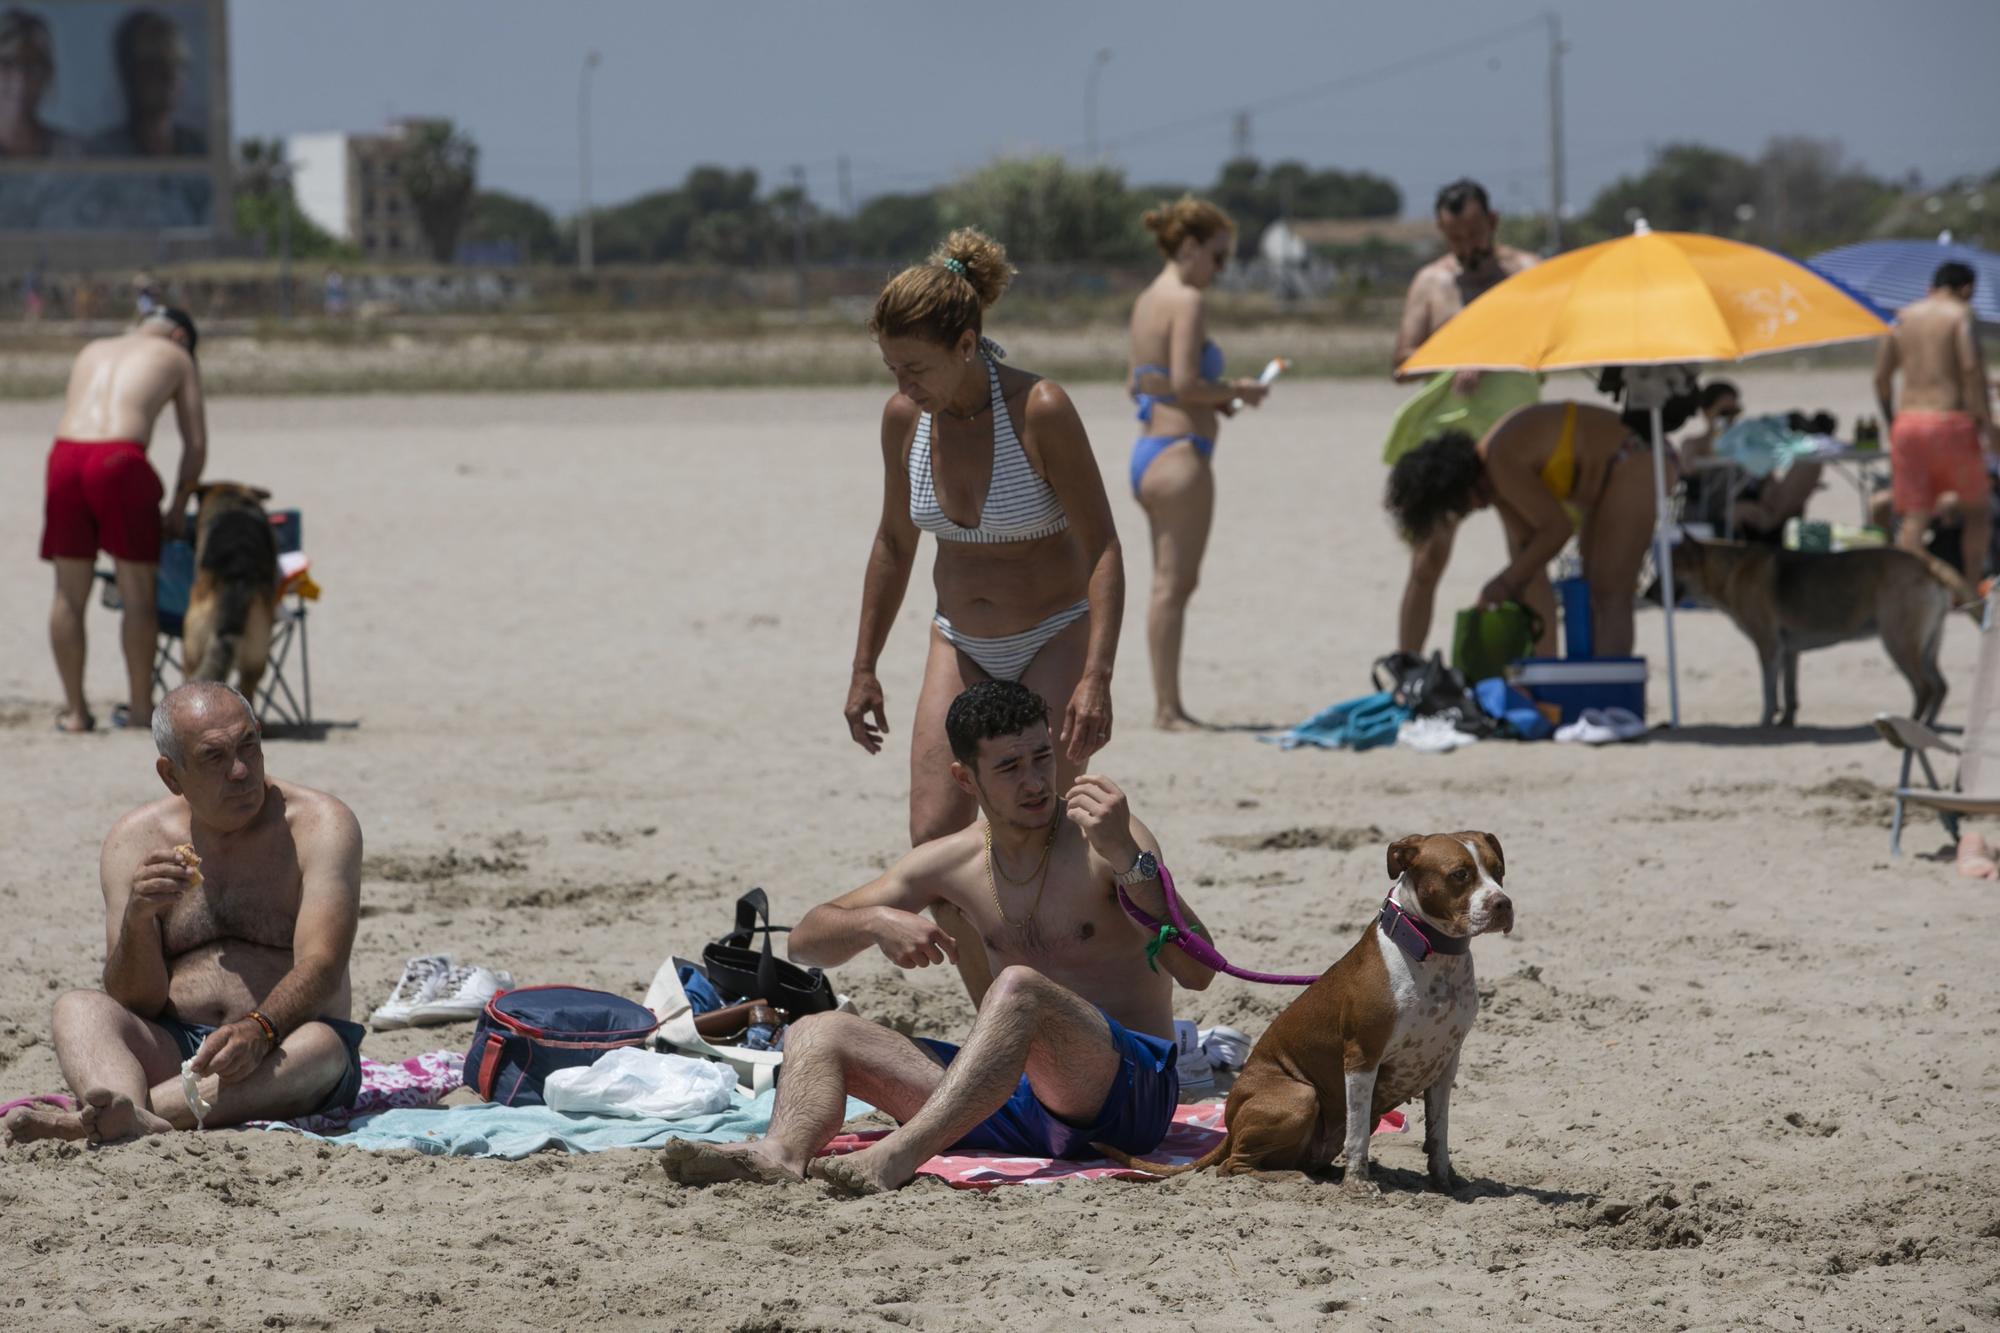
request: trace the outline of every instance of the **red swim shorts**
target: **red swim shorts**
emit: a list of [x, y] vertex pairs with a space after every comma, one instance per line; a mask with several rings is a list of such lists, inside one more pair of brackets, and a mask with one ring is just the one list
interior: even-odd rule
[[41, 559], [94, 559], [100, 548], [116, 559], [138, 563], [158, 563], [162, 542], [163, 484], [146, 458], [145, 445], [131, 441], [81, 442], [57, 439], [48, 456]]
[[1934, 512], [1942, 494], [1955, 493], [1963, 503], [1985, 504], [1990, 488], [1976, 423], [1968, 413], [1921, 410], [1898, 411], [1891, 425], [1892, 498], [1897, 513]]

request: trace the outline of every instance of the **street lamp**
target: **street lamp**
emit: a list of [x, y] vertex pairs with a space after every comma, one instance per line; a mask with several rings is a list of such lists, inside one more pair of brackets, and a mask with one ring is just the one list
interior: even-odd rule
[[590, 94], [591, 75], [601, 62], [600, 53], [591, 50], [586, 56], [581, 70], [579, 86], [579, 128], [581, 203], [578, 227], [578, 260], [580, 273], [588, 274], [592, 271], [594, 259], [590, 180]]
[[271, 166], [272, 186], [279, 204], [280, 262], [280, 310], [282, 318], [289, 320], [293, 314], [292, 239], [291, 217], [295, 202], [292, 185], [295, 174], [294, 166], [284, 154], [286, 150], [281, 145], [280, 156]]
[[1098, 157], [1097, 108], [1097, 98], [1100, 74], [1103, 68], [1112, 58], [1112, 51], [1108, 48], [1101, 48], [1096, 51], [1086, 77], [1085, 120], [1086, 162], [1094, 167]]

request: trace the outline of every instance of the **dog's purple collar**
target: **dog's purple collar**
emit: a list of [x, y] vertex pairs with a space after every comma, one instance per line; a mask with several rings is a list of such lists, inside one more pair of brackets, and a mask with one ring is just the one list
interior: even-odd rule
[[1432, 954], [1455, 956], [1469, 953], [1470, 938], [1449, 935], [1401, 908], [1392, 896], [1385, 898], [1379, 921], [1380, 926], [1400, 948], [1415, 961], [1421, 962]]

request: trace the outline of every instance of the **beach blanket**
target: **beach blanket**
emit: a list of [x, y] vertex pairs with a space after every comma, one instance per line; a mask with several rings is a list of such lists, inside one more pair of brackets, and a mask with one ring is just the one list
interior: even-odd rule
[[[675, 1120], [567, 1114], [541, 1106], [511, 1107], [492, 1103], [445, 1108], [392, 1110], [358, 1118], [343, 1132], [318, 1132], [282, 1123], [268, 1128], [300, 1132], [333, 1145], [376, 1151], [403, 1149], [435, 1156], [521, 1158], [552, 1147], [575, 1154], [622, 1148], [658, 1148], [671, 1138], [718, 1142], [761, 1136], [768, 1128], [776, 1092], [769, 1090], [750, 1098], [737, 1091], [727, 1111]], [[850, 1098], [846, 1109], [848, 1120], [871, 1112], [869, 1105]]]
[[[985, 1191], [1001, 1185], [1048, 1183], [1053, 1181], [1108, 1179], [1151, 1180], [1159, 1178], [1103, 1159], [1071, 1160], [972, 1153], [934, 1156], [917, 1169], [919, 1174], [938, 1177], [954, 1188]], [[1217, 1101], [1181, 1105], [1176, 1112], [1173, 1126], [1159, 1148], [1147, 1155], [1147, 1160], [1179, 1166], [1199, 1159], [1221, 1140], [1224, 1103]], [[829, 1155], [853, 1152], [886, 1135], [888, 1130], [838, 1135], [826, 1148]], [[1401, 1111], [1390, 1111], [1377, 1124], [1375, 1134], [1407, 1132], [1407, 1119]]]

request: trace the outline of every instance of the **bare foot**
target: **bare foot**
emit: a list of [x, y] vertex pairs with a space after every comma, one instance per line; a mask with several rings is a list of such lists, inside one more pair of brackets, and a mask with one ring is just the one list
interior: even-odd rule
[[89, 1130], [81, 1122], [80, 1112], [30, 1106], [16, 1109], [5, 1117], [4, 1124], [7, 1140], [11, 1143], [22, 1143], [46, 1139], [75, 1140], [85, 1138]]
[[1167, 731], [1203, 730], [1203, 724], [1190, 716], [1182, 709], [1158, 711], [1153, 722], [1156, 729]]
[[147, 1135], [172, 1132], [173, 1127], [168, 1121], [136, 1105], [129, 1096], [103, 1089], [94, 1089], [84, 1092], [78, 1116], [90, 1140], [99, 1145], [121, 1142]]
[[94, 718], [87, 712], [66, 712], [58, 713], [55, 725], [57, 730], [66, 734], [82, 734], [94, 730]]
[[676, 1138], [668, 1141], [661, 1150], [661, 1165], [669, 1178], [684, 1186], [700, 1186], [737, 1181], [765, 1184], [788, 1184], [803, 1181], [803, 1174], [786, 1166], [762, 1141], [727, 1145], [688, 1141]]
[[1996, 864], [1994, 851], [1977, 831], [1967, 831], [1960, 840], [1957, 856], [1957, 870], [1963, 877], [1991, 880], [2000, 877], [2000, 864]]
[[815, 1159], [810, 1169], [837, 1195], [855, 1197], [884, 1193], [899, 1189], [910, 1182], [915, 1173], [894, 1163], [882, 1149], [880, 1143], [850, 1154]]

